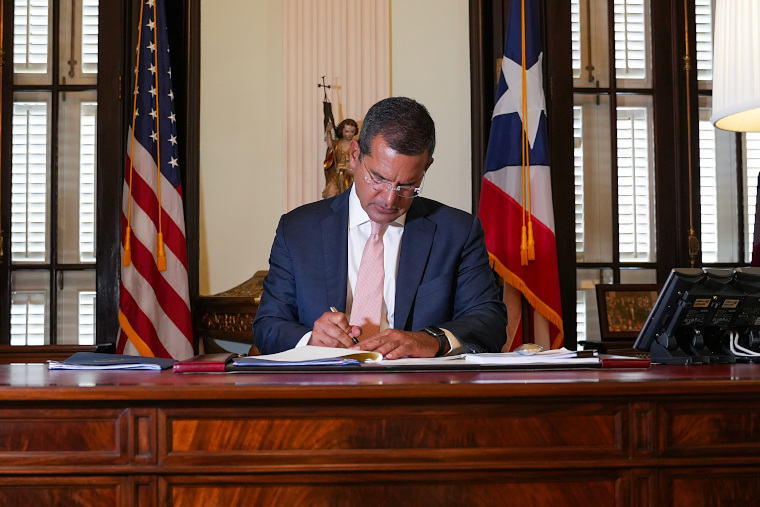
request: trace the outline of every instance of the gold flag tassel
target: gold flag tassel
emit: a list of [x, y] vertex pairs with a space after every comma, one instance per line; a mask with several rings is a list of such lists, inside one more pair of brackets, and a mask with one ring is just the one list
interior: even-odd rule
[[[132, 198], [133, 176], [134, 144], [134, 132], [137, 113], [137, 87], [139, 72], [140, 50], [140, 46], [138, 42], [137, 50], [137, 60], [138, 64], [135, 71], [135, 80], [133, 90], [133, 104], [132, 127], [132, 135], [130, 149], [129, 184], [128, 206], [127, 215], [127, 224], [125, 232], [124, 249], [123, 253], [122, 266], [129, 266], [131, 263], [131, 218]], [[142, 40], [141, 39], [141, 34], [143, 14], [143, 6], [141, 2], [140, 13], [140, 21], [138, 29], [138, 41]]]
[[160, 231], [158, 234], [158, 243], [157, 266], [159, 271], [166, 271], [167, 267], [167, 263], [163, 238], [163, 235]]
[[[155, 118], [156, 124], [157, 173], [157, 187], [158, 209], [158, 225], [159, 229], [157, 237], [157, 267], [159, 271], [167, 271], [167, 263], [162, 228], [161, 175], [161, 168], [160, 143], [161, 139], [160, 132], [160, 125], [159, 96], [160, 92], [158, 84], [158, 64], [157, 57], [158, 51], [154, 51], [154, 66], [157, 70], [154, 74], [156, 91], [155, 98], [156, 114]], [[158, 28], [153, 30], [155, 47], [158, 48], [157, 39], [157, 34]], [[155, 2], [153, 4], [153, 16], [154, 22], [157, 22], [156, 7]]]
[[[131, 263], [131, 227], [127, 226], [125, 234], [124, 248], [123, 253], [122, 266], [129, 266]], [[128, 220], [129, 223], [129, 217]]]
[[535, 242], [533, 234], [532, 220], [532, 216], [531, 216], [528, 223], [528, 236], [527, 240], [528, 250], [528, 261], [535, 261]]
[[521, 134], [522, 146], [522, 205], [523, 209], [522, 220], [520, 252], [521, 266], [527, 266], [530, 258], [528, 229], [530, 232], [530, 240], [532, 240], [532, 225], [530, 222], [530, 210], [528, 213], [528, 222], [529, 228], [526, 227], [526, 201], [527, 199], [529, 210], [530, 174], [528, 136], [527, 132], [528, 112], [527, 97], [525, 53], [526, 40], [525, 27], [525, 6], [523, 0], [521, 16], [522, 31], [521, 35], [522, 57], [521, 65], [522, 75], [522, 120], [523, 126]]

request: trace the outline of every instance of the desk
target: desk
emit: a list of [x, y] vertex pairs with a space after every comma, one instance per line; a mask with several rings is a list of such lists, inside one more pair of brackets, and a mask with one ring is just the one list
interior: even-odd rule
[[0, 365], [0, 505], [183, 505], [416, 505], [679, 505], [752, 504], [760, 497], [760, 365], [654, 366], [648, 371], [568, 371], [178, 375], [168, 371], [48, 371], [44, 365]]

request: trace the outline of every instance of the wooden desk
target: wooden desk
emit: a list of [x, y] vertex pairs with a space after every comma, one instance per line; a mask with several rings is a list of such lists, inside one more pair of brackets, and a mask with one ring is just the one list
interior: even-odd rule
[[760, 365], [653, 366], [650, 371], [618, 371], [176, 375], [171, 372], [48, 371], [43, 365], [1, 365], [0, 374], [0, 505], [184, 505], [418, 505], [729, 505], [753, 505], [760, 497]]

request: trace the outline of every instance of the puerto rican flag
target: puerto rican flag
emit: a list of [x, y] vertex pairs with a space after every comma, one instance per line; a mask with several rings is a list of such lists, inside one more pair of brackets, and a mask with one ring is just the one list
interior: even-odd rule
[[139, 41], [133, 99], [133, 116], [128, 135], [121, 227], [122, 249], [119, 320], [120, 330], [116, 351], [123, 354], [182, 359], [193, 356], [193, 342], [187, 268], [187, 257], [183, 203], [167, 33], [163, 0], [143, 0], [138, 29]]
[[[538, 19], [534, 0], [512, 0], [510, 9], [505, 46], [490, 133], [478, 215], [484, 226], [486, 243], [494, 269], [505, 281], [504, 297], [509, 316], [508, 337], [505, 351], [512, 350], [523, 342], [523, 328], [529, 326], [532, 341], [546, 347], [559, 348], [564, 344], [550, 171], [548, 155], [546, 106], [543, 88], [542, 59]], [[530, 307], [530, 315], [523, 315], [523, 297]], [[523, 38], [523, 8], [525, 33]], [[523, 225], [528, 234], [523, 235]]]

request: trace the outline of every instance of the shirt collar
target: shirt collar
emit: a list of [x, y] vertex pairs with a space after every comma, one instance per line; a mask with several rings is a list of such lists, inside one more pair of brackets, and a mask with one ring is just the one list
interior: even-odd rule
[[[358, 226], [371, 220], [368, 215], [361, 205], [360, 201], [356, 193], [355, 184], [350, 187], [349, 204], [349, 229], [353, 227]], [[405, 213], [389, 224], [391, 225], [403, 227], [405, 225], [406, 213]]]

